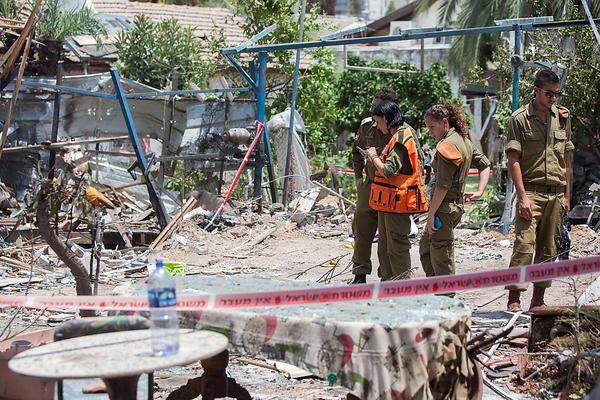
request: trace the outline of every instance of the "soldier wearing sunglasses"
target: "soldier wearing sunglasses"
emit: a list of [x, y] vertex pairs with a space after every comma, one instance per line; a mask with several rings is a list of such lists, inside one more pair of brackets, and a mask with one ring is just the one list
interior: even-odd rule
[[[534, 99], [528, 104], [520, 108], [512, 115], [508, 126], [506, 152], [508, 160], [508, 166], [514, 182], [517, 198], [517, 214], [515, 220], [515, 238], [510, 267], [553, 261], [557, 255], [555, 237], [559, 236], [564, 214], [569, 210], [570, 188], [572, 173], [571, 157], [574, 146], [571, 140], [571, 121], [568, 109], [554, 104], [561, 95], [559, 79], [555, 73], [549, 70], [541, 70], [536, 74], [534, 84]], [[526, 290], [526, 285], [512, 285], [505, 288], [509, 290], [508, 311], [521, 311], [520, 296], [521, 292]], [[544, 307], [544, 292], [552, 282], [535, 282], [530, 309]]]

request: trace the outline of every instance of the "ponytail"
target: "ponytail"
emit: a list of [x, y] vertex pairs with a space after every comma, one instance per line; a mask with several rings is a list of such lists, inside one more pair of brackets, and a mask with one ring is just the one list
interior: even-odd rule
[[458, 105], [447, 103], [443, 104], [437, 104], [432, 106], [425, 112], [425, 116], [439, 121], [445, 118], [448, 119], [449, 125], [452, 128], [458, 133], [465, 138], [469, 138], [469, 134], [465, 116], [462, 110]]

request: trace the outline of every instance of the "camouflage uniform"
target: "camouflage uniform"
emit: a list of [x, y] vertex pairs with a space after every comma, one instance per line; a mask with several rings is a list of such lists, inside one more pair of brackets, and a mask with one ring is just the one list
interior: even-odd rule
[[376, 124], [371, 118], [366, 118], [362, 122], [352, 149], [352, 154], [355, 179], [362, 179], [362, 183], [357, 186], [357, 204], [353, 220], [353, 229], [355, 244], [352, 260], [353, 264], [353, 274], [358, 275], [368, 275], [372, 272], [371, 253], [373, 240], [377, 231], [377, 226], [378, 218], [377, 211], [372, 210], [369, 205], [370, 185], [375, 175], [375, 167], [370, 163], [365, 163], [365, 158], [358, 149], [359, 147], [365, 150], [371, 147], [375, 147], [379, 155], [390, 139], [377, 129]]
[[[411, 223], [409, 214], [405, 214], [379, 211], [378, 214], [378, 228], [379, 232], [378, 249], [378, 257], [380, 265], [378, 273], [383, 282], [394, 278], [406, 278], [410, 277], [411, 264], [410, 253], [411, 244], [409, 238]], [[397, 143], [390, 152], [386, 159], [381, 172], [384, 177], [388, 179], [400, 174], [408, 175], [412, 173], [412, 168], [409, 157], [408, 150], [401, 143]], [[412, 132], [416, 145], [417, 149], [420, 149], [415, 131], [409, 125], [404, 124], [398, 130], [408, 129]], [[392, 136], [387, 136], [388, 141]]]
[[[515, 239], [510, 267], [552, 261], [557, 257], [556, 238], [559, 234], [566, 209], [565, 199], [566, 179], [565, 158], [575, 149], [571, 139], [571, 123], [568, 110], [561, 107], [553, 106], [545, 119], [537, 115], [533, 101], [519, 109], [512, 115], [508, 127], [506, 153], [513, 151], [519, 153], [519, 161], [524, 187], [532, 209], [532, 220], [528, 221], [517, 215], [515, 219]], [[506, 286], [506, 289], [522, 291], [526, 290], [526, 284]], [[551, 282], [536, 282], [534, 285], [543, 288], [549, 287]]]
[[421, 264], [427, 277], [455, 274], [454, 249], [453, 245], [454, 239], [453, 231], [460, 221], [463, 213], [463, 202], [466, 182], [469, 169], [472, 165], [480, 171], [490, 166], [489, 160], [475, 148], [472, 142], [459, 134], [454, 129], [450, 129], [442, 140], [452, 144], [460, 153], [462, 161], [459, 165], [445, 159], [437, 150], [432, 163], [435, 175], [430, 184], [430, 196], [436, 187], [449, 189], [435, 215], [441, 220], [441, 227], [431, 235], [424, 232], [421, 238], [419, 248]]

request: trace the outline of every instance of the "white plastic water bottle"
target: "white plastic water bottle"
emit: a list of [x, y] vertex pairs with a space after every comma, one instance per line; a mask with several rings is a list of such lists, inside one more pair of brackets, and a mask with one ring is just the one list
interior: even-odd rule
[[151, 309], [151, 336], [152, 352], [154, 356], [169, 356], [178, 352], [179, 348], [179, 327], [177, 313], [175, 309], [176, 303], [176, 292], [174, 279], [164, 267], [162, 259], [156, 259], [156, 267], [149, 277], [148, 286], [148, 298]]

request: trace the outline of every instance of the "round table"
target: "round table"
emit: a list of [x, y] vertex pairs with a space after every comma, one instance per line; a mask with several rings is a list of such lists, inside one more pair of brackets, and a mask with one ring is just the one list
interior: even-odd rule
[[228, 341], [224, 335], [215, 332], [180, 329], [180, 347], [177, 354], [166, 357], [154, 357], [151, 352], [150, 330], [134, 330], [84, 336], [55, 342], [28, 350], [17, 355], [10, 360], [9, 367], [13, 371], [24, 375], [55, 379], [104, 378], [110, 399], [135, 399], [138, 378], [140, 374], [179, 365], [184, 365], [212, 357], [227, 349]]

